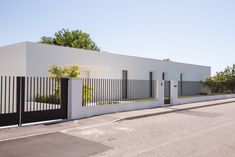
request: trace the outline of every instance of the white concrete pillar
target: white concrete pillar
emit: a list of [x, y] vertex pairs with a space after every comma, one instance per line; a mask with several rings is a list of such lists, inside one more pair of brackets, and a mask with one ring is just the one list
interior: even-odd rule
[[164, 105], [164, 81], [162, 80], [157, 80], [156, 86], [157, 90], [156, 89], [157, 92], [155, 94], [155, 98], [157, 98], [160, 102], [161, 105]]
[[178, 97], [178, 81], [174, 80], [171, 80], [170, 83], [170, 104], [172, 105], [176, 104]]
[[79, 79], [71, 78], [68, 83], [68, 118], [71, 119], [75, 119], [79, 118], [79, 111], [81, 111], [82, 105], [82, 87], [83, 87], [82, 83], [83, 83], [82, 79]]

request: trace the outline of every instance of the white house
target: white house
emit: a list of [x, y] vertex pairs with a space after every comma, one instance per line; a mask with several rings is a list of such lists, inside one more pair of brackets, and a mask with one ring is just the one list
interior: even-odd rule
[[[78, 64], [80, 68], [82, 78], [99, 78], [97, 79], [70, 79], [68, 82], [68, 109], [70, 118], [81, 118], [108, 113], [148, 108], [153, 108], [161, 105], [175, 102], [180, 103], [179, 99], [175, 96], [179, 93], [182, 95], [195, 95], [200, 93], [201, 82], [211, 75], [211, 67], [205, 66], [181, 63], [123, 55], [65, 47], [28, 42], [21, 43], [0, 47], [0, 83], [1, 101], [16, 107], [16, 101], [13, 99], [17, 89], [25, 91], [24, 96], [26, 103], [26, 110], [31, 109], [31, 107], [35, 108], [35, 101], [37, 107], [44, 108], [43, 103], [38, 103], [35, 99], [37, 95], [44, 96], [48, 96], [53, 95], [58, 84], [54, 81], [45, 77], [48, 75], [49, 65], [56, 65], [61, 66]], [[19, 82], [10, 76], [30, 76], [25, 79], [25, 88], [21, 87], [22, 79], [18, 78]], [[84, 84], [92, 87], [90, 95], [83, 92], [83, 88]], [[6, 109], [5, 105], [1, 104], [0, 108]], [[171, 83], [161, 80], [172, 80]], [[184, 88], [181, 87], [184, 80]], [[89, 100], [86, 97], [92, 96]], [[150, 101], [146, 101], [146, 98], [150, 99]], [[138, 102], [139, 100], [143, 101], [144, 98], [144, 102]], [[178, 88], [180, 92], [176, 92]], [[185, 100], [182, 102], [190, 102]]]
[[131, 56], [86, 50], [81, 49], [50, 45], [28, 42], [20, 43], [2, 47], [0, 47], [0, 75], [9, 75], [32, 76], [47, 76], [47, 72], [50, 64], [62, 66], [76, 64], [80, 66], [81, 72], [81, 77], [98, 78], [106, 78], [119, 79], [123, 78], [132, 79], [147, 80], [151, 78], [154, 80], [179, 80], [183, 79], [185, 81], [199, 81], [204, 80], [211, 75], [211, 67], [205, 66], [167, 61], [146, 58]]

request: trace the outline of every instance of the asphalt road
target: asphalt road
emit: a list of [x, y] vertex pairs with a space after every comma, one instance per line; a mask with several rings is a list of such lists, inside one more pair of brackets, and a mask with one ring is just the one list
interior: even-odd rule
[[[89, 156], [98, 157], [180, 157], [235, 157], [235, 103], [228, 103], [228, 104], [206, 107], [202, 108], [171, 113], [136, 119], [112, 123], [108, 123], [104, 125], [91, 125], [88, 127], [81, 127], [69, 128], [69, 126], [61, 132], [56, 132], [5, 141], [0, 142], [0, 157], [25, 157], [29, 156], [40, 157], [48, 157], [52, 156], [63, 157], [85, 157]], [[13, 129], [13, 132], [22, 129]], [[8, 132], [11, 130], [5, 130]], [[52, 125], [51, 127], [56, 127]]]
[[33, 136], [19, 139], [0, 142], [0, 157], [55, 157], [53, 156], [60, 157], [86, 157], [95, 154], [103, 152], [111, 148], [95, 142], [94, 142], [77, 137], [57, 132], [53, 133], [51, 133]]
[[68, 134], [84, 138], [113, 148], [101, 153], [92, 156], [99, 157], [108, 157], [112, 156], [117, 157], [169, 157], [235, 157], [235, 103], [231, 103], [222, 105], [202, 108], [198, 109], [181, 111], [179, 112], [155, 116], [120, 122], [109, 125], [81, 130], [72, 130], [66, 133]]

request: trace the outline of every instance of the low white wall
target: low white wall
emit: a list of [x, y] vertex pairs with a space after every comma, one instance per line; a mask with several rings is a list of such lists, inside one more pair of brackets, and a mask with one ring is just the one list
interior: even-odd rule
[[[156, 101], [134, 102], [130, 103], [112, 104], [104, 105], [86, 106], [82, 106], [82, 79], [70, 79], [69, 82], [69, 91], [68, 116], [69, 119], [77, 119], [89, 117], [99, 115], [112, 113], [119, 112], [136, 110], [145, 109], [155, 108], [164, 105], [164, 81], [157, 81], [157, 82], [154, 88], [157, 91], [154, 96], [157, 100]], [[178, 86], [177, 81], [171, 81], [171, 86], [170, 84], [171, 92], [171, 102], [170, 100], [171, 105], [190, 103], [198, 102], [202, 101], [206, 101], [222, 99], [231, 98], [235, 98], [235, 94], [220, 95], [208, 96], [201, 96], [185, 98], [179, 98], [178, 95]]]
[[224, 95], [220, 95], [204, 96], [200, 96], [185, 98], [178, 98], [174, 100], [173, 99], [173, 103], [174, 105], [179, 104], [194, 103], [196, 102], [209, 101], [223, 99], [231, 98], [235, 98], [235, 94], [228, 94]]
[[[68, 113], [68, 118], [71, 119], [77, 119], [89, 117], [97, 115], [99, 115], [117, 112], [129, 111], [133, 110], [146, 109], [158, 107], [162, 105], [163, 105], [164, 100], [164, 96], [161, 92], [157, 92], [160, 94], [156, 94], [155, 97], [158, 100], [154, 101], [136, 102], [130, 103], [112, 104], [106, 105], [86, 106], [82, 106], [82, 79], [70, 79], [69, 82], [69, 101], [68, 106], [69, 104]], [[163, 81], [159, 81], [155, 87], [156, 88], [160, 88], [156, 91], [161, 91], [162, 87], [162, 82]], [[157, 86], [160, 85], [161, 85], [161, 86]]]
[[170, 104], [173, 105], [182, 104], [191, 103], [207, 101], [217, 100], [222, 99], [235, 98], [235, 94], [229, 94], [219, 95], [203, 96], [205, 95], [192, 97], [182, 98], [178, 97], [178, 83], [175, 79], [174, 81], [171, 81], [171, 85], [170, 87], [171, 93], [170, 102], [171, 100]]
[[95, 106], [83, 107], [79, 105], [79, 112], [77, 116], [72, 118], [76, 119], [90, 117], [92, 116], [105, 114], [119, 112], [128, 111], [144, 109], [148, 109], [157, 107], [161, 106], [161, 105], [160, 101], [145, 101], [147, 102], [143, 102], [127, 103], [118, 104], [106, 105], [97, 105]]

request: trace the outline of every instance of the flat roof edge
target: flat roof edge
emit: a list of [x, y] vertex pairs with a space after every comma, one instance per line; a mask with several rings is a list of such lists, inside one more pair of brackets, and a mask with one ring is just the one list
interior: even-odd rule
[[26, 46], [29, 45], [39, 45], [47, 47], [47, 46], [59, 48], [68, 49], [74, 49], [84, 51], [95, 53], [104, 53], [113, 55], [117, 55], [136, 58], [142, 59], [146, 59], [155, 61], [159, 61], [164, 63], [168, 63], [169, 62], [169, 63], [182, 64], [194, 66], [206, 67], [211, 69], [211, 66], [206, 65], [202, 65], [189, 63], [178, 62], [172, 61], [164, 61], [159, 59], [151, 58], [136, 56], [129, 55], [116, 53], [112, 53], [104, 51], [100, 51], [100, 52], [98, 51], [88, 50], [77, 48], [68, 47], [55, 45], [45, 44], [44, 44], [37, 42], [23, 41], [25, 42], [21, 42], [17, 43], [4, 46], [0, 47], [0, 48], [5, 47], [7, 47], [15, 45], [25, 44]]

